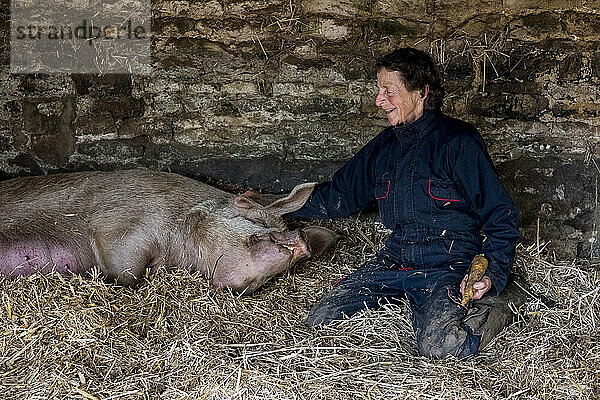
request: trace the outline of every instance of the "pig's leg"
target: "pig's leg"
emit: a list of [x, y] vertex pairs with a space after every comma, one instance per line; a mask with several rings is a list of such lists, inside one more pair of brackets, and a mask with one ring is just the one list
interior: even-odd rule
[[98, 232], [93, 233], [92, 245], [98, 266], [107, 279], [121, 285], [130, 285], [142, 278], [148, 265], [151, 264], [152, 257], [150, 253], [150, 244], [139, 230], [116, 235], [113, 233], [103, 235]]

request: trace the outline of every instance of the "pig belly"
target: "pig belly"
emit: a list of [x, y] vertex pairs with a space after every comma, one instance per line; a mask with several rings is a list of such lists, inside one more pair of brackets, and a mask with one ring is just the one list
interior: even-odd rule
[[37, 273], [45, 274], [54, 270], [64, 275], [69, 275], [75, 273], [80, 274], [86, 272], [73, 252], [65, 248], [55, 247], [48, 248], [47, 246], [31, 243], [23, 243], [4, 246], [0, 246], [0, 273], [10, 276], [25, 276]]

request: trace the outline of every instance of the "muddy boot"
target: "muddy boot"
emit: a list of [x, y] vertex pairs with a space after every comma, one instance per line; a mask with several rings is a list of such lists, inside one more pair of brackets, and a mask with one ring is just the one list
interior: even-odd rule
[[524, 304], [527, 299], [527, 293], [515, 282], [514, 277], [510, 277], [507, 285], [499, 296], [486, 296], [479, 300], [473, 301], [463, 322], [470, 327], [475, 335], [481, 335], [480, 345], [478, 351], [484, 349], [491, 340], [513, 321], [516, 315], [512, 310], [517, 309]]

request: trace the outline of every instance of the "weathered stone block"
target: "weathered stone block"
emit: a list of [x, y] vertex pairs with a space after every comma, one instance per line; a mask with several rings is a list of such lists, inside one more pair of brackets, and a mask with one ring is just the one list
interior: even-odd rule
[[572, 12], [568, 12], [562, 15], [562, 21], [565, 27], [565, 30], [568, 35], [575, 35], [578, 39], [591, 40], [600, 40], [600, 15], [590, 13]]
[[315, 88], [313, 84], [307, 83], [295, 83], [284, 82], [280, 83], [274, 83], [272, 86], [272, 96], [304, 96], [313, 94], [315, 92]]
[[600, 78], [600, 54], [593, 54], [591, 57], [590, 61], [591, 73], [593, 78]]
[[118, 160], [124, 162], [142, 158], [151, 158], [156, 159], [157, 151], [156, 146], [148, 136], [140, 136], [130, 139], [115, 139], [109, 140], [103, 139], [90, 142], [78, 142], [76, 145], [76, 150], [80, 155], [89, 156], [101, 162], [114, 162]]
[[[468, 36], [468, 37], [479, 38], [486, 34], [489, 36], [490, 44], [494, 38], [494, 36], [499, 35], [505, 30], [509, 21], [509, 17], [505, 14], [496, 12], [492, 13], [485, 13], [466, 20], [466, 22], [460, 24], [460, 31]], [[486, 9], [482, 9], [482, 13], [488, 10]]]
[[509, 57], [498, 57], [493, 70], [498, 72], [499, 76], [513, 82], [517, 85], [521, 82], [529, 82], [539, 80], [539, 79], [553, 76], [557, 73], [560, 66], [559, 54], [549, 51], [550, 52], [541, 51], [537, 48], [529, 46], [520, 46], [505, 52]]
[[248, 18], [249, 15], [256, 15], [257, 17], [265, 15], [276, 15], [280, 13], [285, 14], [291, 14], [291, 10], [290, 7], [294, 7], [294, 4], [290, 5], [289, 1], [283, 0], [233, 0], [225, 3], [224, 12], [227, 15], [231, 15], [240, 18]]
[[539, 41], [543, 39], [550, 38], [563, 37], [564, 35], [562, 28], [561, 19], [557, 13], [551, 12], [542, 12], [538, 14], [529, 14], [515, 18], [510, 23], [510, 29], [509, 34], [511, 39], [530, 41]]
[[143, 116], [146, 106], [144, 101], [145, 100], [131, 97], [115, 97], [111, 98], [107, 98], [102, 100], [98, 99], [94, 102], [94, 114], [103, 113], [108, 114], [116, 120], [121, 120], [136, 117]]
[[45, 116], [49, 117], [54, 116], [60, 116], [64, 109], [64, 103], [61, 101], [47, 101], [49, 102], [38, 103], [37, 106], [39, 114]]
[[535, 44], [540, 50], [545, 51], [556, 52], [557, 54], [574, 53], [595, 53], [598, 49], [598, 42], [593, 40], [591, 41], [580, 40], [576, 38], [566, 36], [561, 38], [547, 38]]
[[289, 191], [295, 184], [304, 183], [309, 176], [311, 180], [322, 181], [330, 179], [332, 174], [343, 164], [338, 161], [321, 160], [317, 161], [293, 160], [288, 161], [268, 155], [256, 157], [235, 157], [209, 157], [191, 161], [178, 159], [174, 159], [169, 166], [170, 171], [204, 180], [208, 179], [214, 182], [226, 183], [239, 182], [240, 187], [245, 189], [249, 187], [265, 191], [269, 193], [279, 193], [283, 191]]
[[203, 83], [193, 83], [182, 86], [181, 100], [183, 107], [185, 113], [208, 112], [211, 105], [215, 98], [215, 94], [219, 90], [214, 86]]
[[433, 21], [433, 2], [428, 1], [408, 0], [376, 1], [378, 0], [357, 0], [357, 3], [367, 11], [373, 16], [383, 17], [387, 18], [402, 17], [409, 19], [420, 19], [424, 21]]
[[475, 76], [475, 71], [473, 67], [473, 59], [467, 55], [462, 55], [459, 53], [443, 61], [439, 62], [440, 66], [440, 71], [443, 75], [446, 82], [451, 82], [455, 85], [457, 84], [464, 88], [471, 86]]
[[565, 122], [558, 122], [551, 125], [549, 131], [544, 132], [544, 141], [553, 145], [557, 151], [572, 154], [578, 154], [582, 155], [591, 150], [589, 146], [597, 144], [600, 140], [600, 126], [582, 122], [569, 120]]
[[589, 3], [589, 1], [579, 0], [530, 0], [526, 1], [522, 0], [503, 0], [504, 9], [515, 11], [540, 9], [549, 10], [569, 10], [582, 8], [584, 3]]
[[135, 119], [144, 115], [145, 105], [144, 100], [130, 97], [105, 96], [105, 98], [95, 97], [88, 95], [84, 95], [77, 98], [77, 117], [74, 123], [75, 132], [77, 137], [86, 136], [91, 138], [97, 136], [106, 138], [108, 136], [112, 138], [117, 137], [118, 132], [126, 121], [130, 119]]
[[555, 103], [552, 107], [552, 112], [554, 116], [563, 118], [583, 120], [596, 119], [596, 120], [600, 119], [600, 104], [584, 101], [578, 101], [573, 103], [569, 102], [565, 102]]
[[476, 95], [469, 100], [469, 110], [474, 113], [476, 109], [482, 116], [494, 118], [514, 118], [527, 121], [538, 119], [540, 115], [549, 105], [548, 99], [541, 95], [536, 94], [501, 92], [491, 92], [487, 94]]
[[600, 86], [586, 82], [549, 82], [546, 86], [546, 90], [551, 97], [557, 101], [566, 100], [572, 102], [573, 100], [586, 101], [596, 101], [600, 100]]
[[46, 171], [41, 165], [41, 160], [36, 159], [36, 157], [30, 154], [23, 153], [8, 159], [8, 163], [11, 167], [20, 172], [20, 175], [44, 175]]
[[517, 159], [525, 155], [535, 158], [547, 157], [551, 155], [564, 158], [581, 157], [588, 149], [588, 142], [593, 144], [600, 141], [600, 128], [584, 123], [571, 121], [558, 123], [525, 122], [513, 119], [511, 120], [503, 120], [493, 125], [491, 129], [487, 130], [484, 134], [491, 155], [494, 160], [501, 162]]
[[186, 0], [174, 0], [170, 1], [154, 1], [152, 5], [152, 9], [156, 16], [182, 16], [186, 15], [190, 7], [190, 2]]
[[73, 154], [75, 141], [71, 132], [65, 128], [63, 128], [55, 134], [49, 135], [37, 135], [32, 138], [32, 151], [35, 156], [44, 162], [53, 166], [59, 166], [68, 162], [70, 155]]
[[332, 15], [340, 17], [351, 18], [372, 11], [372, 4], [376, 1], [366, 0], [361, 1], [359, 0], [302, 0], [300, 3], [300, 12], [303, 14]]
[[600, 122], [597, 105], [600, 98], [600, 88], [596, 85], [583, 82], [578, 84], [570, 83], [564, 83], [560, 84], [550, 83], [546, 86], [549, 94], [554, 101], [552, 105], [552, 115], [555, 121], [573, 120], [578, 119], [588, 121], [595, 121], [596, 125]]
[[392, 19], [386, 18], [388, 19], [377, 19], [372, 21], [364, 27], [364, 31], [373, 39], [395, 38], [408, 37], [421, 37], [426, 35], [429, 23], [424, 21], [413, 21], [402, 18]]
[[570, 54], [565, 57], [562, 61], [560, 65], [559, 72], [559, 76], [561, 80], [566, 81], [573, 81], [579, 79], [582, 66], [582, 54]]
[[[299, 57], [293, 54], [288, 54], [281, 57], [281, 64], [296, 68], [297, 71], [303, 71], [320, 70], [332, 67], [335, 63], [330, 59], [321, 57], [317, 58], [315, 56]], [[286, 81], [289, 79], [286, 77], [281, 78]], [[304, 48], [313, 46], [305, 45], [307, 46], [301, 46]]]
[[152, 30], [153, 36], [177, 37], [184, 36], [187, 34], [192, 34], [196, 29], [196, 23], [197, 21], [191, 18], [180, 17], [174, 18], [159, 18], [161, 17], [153, 19]]
[[29, 74], [25, 75], [18, 75], [20, 82], [18, 90], [22, 97], [43, 97], [47, 98], [52, 97], [58, 98], [75, 94], [75, 88], [72, 79], [67, 75], [48, 75]]
[[213, 111], [210, 107], [215, 103], [214, 96], [203, 94], [195, 94], [185, 91], [182, 96], [182, 101], [183, 109], [184, 113], [199, 113], [203, 112], [208, 113], [212, 113]]
[[[198, 76], [205, 74], [205, 65], [214, 65], [214, 61], [210, 64], [211, 59], [220, 53], [221, 54], [226, 53], [219, 44], [202, 38], [194, 38], [178, 37], [176, 38], [157, 38], [157, 44], [154, 49], [153, 58], [153, 65], [155, 70], [168, 71], [180, 69], [184, 69], [190, 74], [194, 73]], [[154, 78], [151, 73], [150, 78]], [[139, 81], [145, 81], [138, 78]]]
[[209, 136], [208, 131], [205, 127], [206, 126], [204, 118], [200, 117], [195, 119], [180, 119], [173, 121], [173, 139], [178, 142], [189, 144], [204, 142], [209, 142], [213, 138]]
[[545, 141], [544, 134], [548, 132], [551, 124], [547, 124], [534, 121], [526, 122], [513, 119], [505, 119], [494, 124], [482, 133], [488, 147], [489, 154], [496, 163], [500, 163], [517, 159], [526, 155], [533, 157], [542, 157], [547, 155], [547, 150], [543, 144]]
[[190, 37], [194, 37], [206, 39], [217, 42], [223, 43], [227, 45], [236, 45], [246, 43], [255, 43], [259, 46], [258, 40], [260, 39], [263, 47], [267, 47], [267, 41], [272, 38], [271, 34], [263, 30], [261, 26], [257, 24], [251, 24], [244, 20], [240, 19], [228, 19], [215, 24], [214, 22], [205, 20], [196, 20], [192, 28], [184, 23], [181, 34]]
[[155, 143], [163, 143], [167, 140], [171, 139], [173, 128], [172, 126], [173, 122], [171, 118], [159, 116], [152, 116], [154, 117], [145, 118], [139, 117], [126, 119], [117, 124], [117, 137], [122, 138], [133, 138], [145, 135], [152, 138]]
[[273, 98], [258, 98], [242, 100], [232, 100], [232, 103], [239, 112], [241, 116], [264, 118], [264, 121], [275, 121], [283, 119], [299, 119], [316, 118], [345, 119], [348, 114], [358, 113], [360, 106], [360, 97], [354, 97], [346, 98], [328, 97], [322, 96], [312, 96], [303, 98], [294, 96], [281, 96], [277, 99]]
[[60, 132], [64, 129], [69, 130], [69, 126], [74, 118], [74, 108], [72, 103], [72, 99], [58, 100], [54, 98], [46, 99], [30, 99], [23, 102], [22, 107], [22, 116], [24, 123], [24, 128], [27, 133], [35, 135], [41, 135], [56, 134]]
[[259, 94], [257, 86], [255, 82], [234, 81], [236, 82], [227, 83], [221, 86], [221, 92], [227, 95], [239, 96], [242, 95], [255, 95]]
[[584, 3], [583, 6], [584, 9], [589, 10], [596, 12], [599, 10], [600, 10], [600, 0], [587, 0], [582, 3]]
[[215, 0], [203, 2], [193, 1], [162, 1], [153, 3], [153, 8], [159, 17], [164, 17], [176, 16], [197, 19], [210, 19], [221, 18], [224, 14], [223, 7], [219, 1]]
[[8, 121], [0, 121], [0, 158], [2, 153], [4, 153], [14, 149], [13, 145], [12, 134], [12, 130], [9, 125]]
[[339, 23], [334, 20], [326, 19], [321, 22], [319, 29], [319, 34], [326, 39], [331, 40], [338, 40], [345, 39], [348, 35], [350, 30], [349, 30], [348, 26]]
[[18, 137], [25, 135], [31, 135], [31, 150], [38, 159], [48, 164], [57, 165], [65, 163], [73, 152], [73, 121], [75, 117], [75, 111], [72, 97], [66, 97], [62, 99], [51, 98], [41, 99], [27, 99], [22, 104], [22, 129], [16, 126], [13, 132]]
[[482, 13], [490, 13], [499, 14], [503, 9], [503, 0], [478, 0], [474, 1], [460, 0], [437, 0], [433, 2], [433, 9], [436, 16], [447, 21], [451, 25], [456, 27], [465, 21]]
[[114, 74], [102, 75], [80, 74], [74, 74], [72, 77], [76, 92], [80, 95], [90, 95], [94, 97], [105, 97], [106, 95], [115, 96], [129, 96], [132, 92], [132, 79], [130, 75]]
[[304, 70], [295, 65], [282, 62], [277, 72], [280, 80], [287, 82], [304, 82], [322, 86], [347, 83], [345, 76], [333, 65], [323, 68], [309, 68], [308, 70]]
[[[9, 74], [9, 69], [4, 66], [0, 68], [0, 87], [2, 87], [4, 96], [0, 100], [0, 104], [4, 105], [7, 102], [24, 94], [20, 90], [21, 82], [20, 75]], [[3, 107], [0, 109], [0, 113], [4, 113], [7, 107]]]
[[164, 92], [155, 94], [149, 101], [154, 112], [160, 115], [170, 115], [177, 114], [183, 111], [182, 99], [181, 98], [181, 93], [177, 92]]
[[116, 138], [118, 128], [114, 119], [110, 115], [104, 114], [93, 114], [76, 118], [73, 125], [74, 130], [76, 137], [87, 137], [91, 140], [95, 140], [100, 137], [106, 138], [108, 135], [112, 138]]

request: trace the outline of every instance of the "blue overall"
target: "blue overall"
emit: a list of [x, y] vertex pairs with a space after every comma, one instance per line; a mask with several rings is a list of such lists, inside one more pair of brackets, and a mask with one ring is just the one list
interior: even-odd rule
[[520, 237], [518, 226], [518, 210], [500, 181], [480, 134], [472, 125], [449, 117], [438, 111], [425, 111], [424, 115], [413, 123], [389, 127], [375, 137], [334, 174], [331, 181], [318, 184], [306, 204], [299, 210], [285, 217], [324, 218], [344, 217], [365, 207], [376, 199], [383, 224], [393, 231], [384, 246], [375, 258], [341, 281], [314, 306], [307, 321], [309, 325], [322, 324], [351, 315], [364, 308], [373, 308], [403, 296], [407, 296], [413, 315], [413, 324], [420, 354], [436, 357], [452, 354], [461, 357], [476, 353], [480, 339], [464, 321], [468, 310], [455, 302], [460, 299], [459, 286], [474, 256], [483, 252], [489, 262], [487, 273], [494, 287], [486, 295], [498, 295], [505, 286], [513, 263], [516, 244]]

